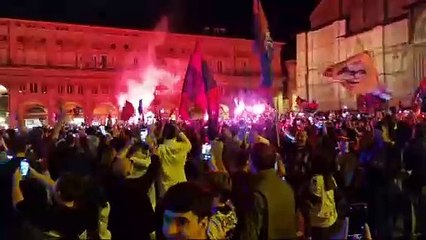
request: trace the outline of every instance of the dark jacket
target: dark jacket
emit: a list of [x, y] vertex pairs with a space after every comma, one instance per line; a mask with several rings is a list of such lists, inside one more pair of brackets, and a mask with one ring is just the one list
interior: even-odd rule
[[410, 177], [410, 180], [412, 187], [420, 189], [421, 187], [426, 186], [426, 139], [420, 138], [413, 140], [409, 145], [404, 154], [404, 161], [406, 170], [412, 170], [412, 173]]
[[297, 219], [294, 193], [290, 185], [281, 179], [276, 173], [274, 169], [262, 171], [256, 175], [253, 183], [254, 197], [254, 205], [255, 211], [259, 214], [257, 218], [258, 222], [258, 239], [296, 239], [297, 226], [296, 221]]
[[149, 234], [154, 231], [154, 212], [151, 203], [147, 194], [154, 180], [158, 175], [160, 168], [160, 163], [157, 156], [154, 160], [154, 157], [146, 173], [141, 177], [132, 179], [128, 178], [113, 178], [107, 181], [107, 195], [111, 208], [109, 218], [108, 229], [110, 230], [113, 237], [119, 239], [149, 239]]

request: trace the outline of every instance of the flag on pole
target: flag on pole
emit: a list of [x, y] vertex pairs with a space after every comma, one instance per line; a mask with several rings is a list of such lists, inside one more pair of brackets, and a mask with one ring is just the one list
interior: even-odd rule
[[417, 107], [421, 109], [421, 112], [426, 112], [426, 78], [424, 78], [419, 84], [419, 85], [414, 95], [412, 105]]
[[324, 76], [329, 78], [340, 83], [350, 92], [354, 94], [365, 94], [370, 93], [378, 88], [379, 81], [378, 80], [378, 73], [373, 60], [369, 52], [365, 51], [355, 55], [342, 62], [329, 66], [323, 73]]
[[202, 60], [202, 70], [205, 87], [206, 94], [207, 98], [207, 106], [208, 122], [208, 126], [210, 130], [211, 131], [216, 130], [214, 131], [218, 130], [219, 122], [218, 124], [219, 116], [219, 98], [220, 96], [219, 89], [212, 73], [209, 68], [208, 63], [204, 60]]
[[219, 98], [220, 96], [219, 89], [212, 73], [206, 61], [202, 59], [202, 68], [203, 78], [205, 86], [205, 92], [207, 96], [207, 109], [209, 117], [213, 119], [217, 119], [219, 114]]
[[272, 87], [273, 79], [272, 71], [271, 66], [273, 55], [273, 40], [270, 33], [267, 19], [262, 7], [260, 0], [253, 0], [253, 13], [254, 17], [255, 39], [255, 49], [259, 55], [260, 59], [261, 67], [261, 88], [268, 88]]
[[133, 105], [128, 101], [127, 100], [123, 108], [122, 109], [121, 116], [121, 120], [124, 121], [128, 121], [135, 113], [135, 109]]
[[208, 99], [207, 99], [205, 85], [203, 77], [202, 63], [202, 59], [201, 54], [198, 43], [197, 43], [194, 51], [190, 58], [185, 76], [182, 90], [181, 99], [179, 110], [179, 114], [183, 120], [189, 120], [194, 113], [201, 113], [202, 117], [207, 110]]

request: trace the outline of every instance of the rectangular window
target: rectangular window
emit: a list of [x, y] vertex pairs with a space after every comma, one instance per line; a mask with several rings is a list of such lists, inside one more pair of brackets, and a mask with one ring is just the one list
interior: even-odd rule
[[65, 90], [64, 86], [60, 85], [59, 87], [58, 85], [58, 92], [59, 94], [63, 94], [64, 92], [64, 88]]
[[41, 91], [43, 94], [47, 94], [47, 86], [46, 85], [42, 85], [41, 87]]
[[94, 55], [92, 57], [92, 66], [95, 68], [99, 67], [98, 66], [97, 61], [97, 57], [98, 56]]
[[219, 73], [223, 73], [223, 66], [222, 61], [219, 60], [217, 63], [217, 72]]
[[30, 83], [30, 93], [37, 93], [38, 91], [38, 87], [37, 83]]
[[237, 67], [236, 72], [240, 73], [241, 74], [247, 74], [248, 72], [248, 60], [243, 58], [244, 59], [241, 59], [237, 60]]
[[72, 85], [67, 85], [67, 94], [73, 94], [74, 86]]
[[83, 95], [84, 93], [83, 86], [79, 85], [78, 88], [78, 93], [79, 95]]
[[82, 69], [83, 67], [83, 58], [81, 54], [77, 54], [79, 55], [76, 55], [76, 61], [75, 63], [77, 68], [78, 68]]
[[101, 94], [109, 94], [109, 90], [108, 86], [101, 86]]
[[25, 93], [26, 89], [26, 85], [25, 84], [21, 84], [19, 87], [19, 93]]
[[247, 68], [247, 61], [243, 61], [242, 65], [243, 71], [244, 72], [246, 73], [248, 69]]
[[91, 90], [92, 94], [98, 94], [98, 87], [93, 87]]
[[107, 67], [108, 62], [107, 60], [107, 56], [105, 55], [101, 55], [101, 59], [100, 66], [101, 69], [106, 69]]

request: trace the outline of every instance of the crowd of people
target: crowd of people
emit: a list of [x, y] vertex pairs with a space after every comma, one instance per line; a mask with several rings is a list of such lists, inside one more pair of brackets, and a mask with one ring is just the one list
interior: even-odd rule
[[[285, 116], [282, 122], [264, 120], [263, 124], [247, 123], [240, 121], [215, 128], [210, 124], [190, 123], [178, 123], [168, 120], [160, 120], [146, 128], [147, 136], [143, 135], [144, 126], [112, 125], [102, 126], [71, 126], [67, 124], [69, 116], [64, 113], [53, 128], [45, 127], [26, 129], [21, 124], [18, 130], [9, 129], [2, 132], [0, 141], [0, 239], [144, 239], [363, 239], [406, 239], [426, 232], [426, 126], [422, 118], [401, 116], [396, 111], [373, 116], [357, 114], [299, 115]], [[22, 168], [22, 161], [29, 163], [28, 174]], [[202, 148], [206, 144], [210, 146], [207, 152]]]

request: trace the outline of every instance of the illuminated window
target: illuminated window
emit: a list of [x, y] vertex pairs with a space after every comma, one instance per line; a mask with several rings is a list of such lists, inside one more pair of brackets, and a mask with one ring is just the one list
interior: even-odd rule
[[64, 86], [60, 85], [62, 86], [58, 86], [58, 92], [59, 94], [63, 94], [65, 89]]
[[41, 91], [43, 94], [47, 94], [47, 86], [46, 85], [42, 85], [41, 87]]
[[30, 83], [30, 93], [37, 93], [38, 91], [38, 87], [37, 83]]
[[84, 93], [83, 86], [79, 85], [78, 88], [77, 92], [78, 92], [79, 95], [83, 95]]
[[74, 88], [73, 85], [67, 85], [67, 94], [73, 94], [73, 92]]

